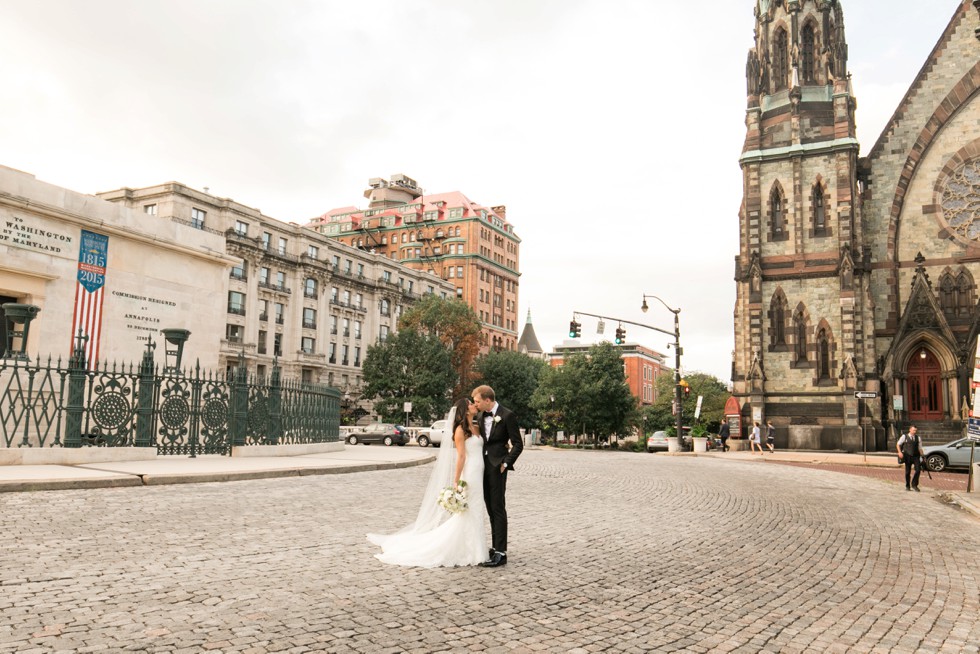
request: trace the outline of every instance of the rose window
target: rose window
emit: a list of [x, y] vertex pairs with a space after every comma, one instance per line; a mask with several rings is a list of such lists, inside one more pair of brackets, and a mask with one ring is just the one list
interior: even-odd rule
[[980, 241], [980, 159], [965, 162], [948, 177], [942, 187], [940, 203], [945, 221], [953, 233], [969, 241]]

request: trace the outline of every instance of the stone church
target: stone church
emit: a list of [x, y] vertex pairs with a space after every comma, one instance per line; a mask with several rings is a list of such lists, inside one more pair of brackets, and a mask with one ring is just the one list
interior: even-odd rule
[[934, 4], [951, 9], [952, 18], [877, 141], [862, 155], [856, 127], [857, 99], [853, 94], [842, 0], [756, 0], [754, 45], [748, 53], [746, 135], [740, 160], [744, 191], [740, 214], [740, 247], [736, 262], [735, 352], [733, 362], [733, 390], [740, 407], [742, 434], [756, 421], [771, 419], [777, 430], [777, 447], [862, 451], [892, 447], [900, 431], [915, 422], [928, 442], [961, 435], [973, 402], [971, 388], [980, 322], [977, 287], [980, 269], [980, 0], [945, 0]]

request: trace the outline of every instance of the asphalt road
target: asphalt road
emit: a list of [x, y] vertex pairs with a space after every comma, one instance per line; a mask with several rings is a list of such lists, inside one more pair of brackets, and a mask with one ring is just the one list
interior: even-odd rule
[[500, 569], [466, 568], [427, 570], [386, 566], [376, 560], [365, 533], [393, 530], [412, 519], [431, 467], [222, 483], [0, 494], [0, 652], [601, 652], [917, 652], [980, 652], [980, 519], [937, 501], [936, 492], [908, 493], [898, 483], [828, 470], [701, 457], [669, 457], [627, 453], [527, 450], [509, 480], [510, 564]]

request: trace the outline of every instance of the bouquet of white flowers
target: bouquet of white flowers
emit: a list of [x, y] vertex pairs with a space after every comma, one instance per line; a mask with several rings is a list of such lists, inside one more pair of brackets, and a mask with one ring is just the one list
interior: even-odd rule
[[450, 486], [443, 489], [438, 496], [438, 503], [442, 508], [451, 513], [461, 513], [467, 510], [468, 506], [467, 497], [467, 483], [461, 479], [456, 486]]

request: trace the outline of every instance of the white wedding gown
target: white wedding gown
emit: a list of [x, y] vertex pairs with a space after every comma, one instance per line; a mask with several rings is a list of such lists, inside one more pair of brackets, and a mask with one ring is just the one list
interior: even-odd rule
[[[461, 479], [467, 482], [468, 508], [463, 513], [454, 514], [435, 528], [422, 531], [413, 529], [388, 535], [368, 534], [368, 539], [384, 550], [375, 557], [388, 564], [431, 568], [476, 565], [486, 560], [488, 555], [484, 518], [486, 514], [483, 491], [483, 477], [484, 465], [482, 453], [483, 442], [481, 436], [469, 436], [465, 442], [466, 457]], [[441, 447], [452, 447], [451, 443], [444, 443]]]

